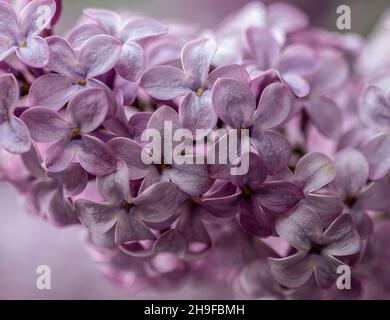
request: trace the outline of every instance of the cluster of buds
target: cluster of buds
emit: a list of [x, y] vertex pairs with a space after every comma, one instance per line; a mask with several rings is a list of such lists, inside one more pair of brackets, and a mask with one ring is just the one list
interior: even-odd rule
[[[288, 4], [276, 3], [265, 6], [260, 2], [253, 2], [228, 17], [212, 31], [191, 25], [156, 21], [151, 18], [101, 9], [85, 9], [81, 21], [65, 35], [54, 35], [55, 25], [61, 13], [61, 1], [34, 0], [30, 1], [0, 1], [0, 179], [14, 185], [26, 199], [27, 209], [58, 227], [78, 225], [86, 232], [87, 246], [106, 274], [129, 289], [148, 288], [154, 290], [176, 289], [189, 281], [197, 281], [230, 296], [249, 298], [335, 298], [389, 297], [388, 251], [390, 200], [390, 69], [382, 65], [375, 68], [365, 53], [370, 45], [357, 35], [333, 33], [312, 27], [303, 11]], [[350, 277], [341, 289], [338, 284], [340, 265], [349, 269]]]

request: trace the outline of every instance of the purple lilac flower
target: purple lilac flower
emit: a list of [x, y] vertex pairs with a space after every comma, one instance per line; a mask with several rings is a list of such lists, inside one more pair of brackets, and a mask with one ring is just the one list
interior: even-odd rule
[[241, 161], [248, 156], [249, 168], [247, 175], [237, 176], [231, 176], [225, 171], [220, 171], [220, 165], [211, 165], [210, 168], [211, 175], [215, 178], [225, 179], [227, 178], [236, 184], [239, 188], [238, 192], [234, 195], [239, 205], [239, 220], [242, 228], [252, 235], [263, 237], [267, 237], [273, 234], [274, 230], [274, 221], [278, 215], [285, 213], [295, 205], [303, 198], [303, 194], [299, 187], [292, 183], [280, 181], [276, 181], [266, 182], [267, 174], [267, 167], [262, 159], [258, 154], [252, 152], [241, 155]]
[[275, 69], [276, 76], [287, 86], [294, 95], [301, 98], [306, 97], [310, 91], [310, 87], [304, 76], [308, 75], [314, 71], [317, 64], [317, 59], [316, 52], [307, 46], [296, 44], [288, 46], [282, 49], [281, 45], [270, 30], [252, 27], [248, 29], [246, 36], [253, 60], [246, 61], [247, 67], [253, 75], [257, 72], [263, 72], [270, 69]]
[[219, 118], [232, 128], [237, 129], [250, 129], [250, 142], [255, 146], [265, 162], [269, 173], [274, 174], [286, 167], [291, 156], [291, 152], [289, 144], [285, 137], [275, 131], [271, 130], [280, 126], [288, 117], [291, 109], [291, 100], [288, 90], [284, 85], [276, 83], [268, 85], [262, 92], [261, 97], [257, 106], [255, 98], [249, 86], [240, 80], [224, 78], [218, 80], [215, 84], [212, 95], [213, 106], [215, 111]]
[[342, 203], [336, 192], [322, 192], [324, 187], [330, 184], [336, 177], [336, 168], [330, 159], [324, 154], [314, 152], [305, 155], [296, 163], [294, 174], [294, 180], [302, 189], [304, 196], [302, 203], [314, 209], [321, 219], [324, 225], [328, 226], [332, 220], [342, 211]]
[[[143, 48], [138, 43], [139, 41], [154, 38], [165, 34], [169, 31], [163, 24], [153, 19], [145, 17], [132, 17], [123, 22], [121, 17], [114, 12], [98, 9], [87, 9], [83, 11], [85, 15], [96, 21], [97, 25], [103, 29], [103, 33], [110, 35], [121, 41], [122, 45], [121, 55], [115, 66], [115, 69], [121, 77], [129, 81], [137, 81], [142, 75], [145, 68], [146, 58]], [[75, 30], [70, 37], [85, 38], [90, 37], [91, 33], [101, 33], [96, 26], [88, 25], [84, 25], [82, 30]]]
[[[123, 138], [117, 138], [109, 142], [111, 147], [127, 164], [131, 170], [132, 178], [135, 179], [144, 178], [143, 187], [149, 186], [159, 181], [174, 181], [182, 191], [194, 195], [200, 195], [207, 191], [211, 183], [206, 164], [187, 163], [179, 164], [174, 161], [169, 163], [163, 159], [164, 152], [163, 148], [161, 154], [162, 158], [158, 161], [149, 165], [142, 162], [141, 158], [141, 154], [149, 151], [145, 150], [143, 146], [129, 139]], [[158, 109], [149, 119], [146, 129], [155, 129], [160, 133], [162, 144], [164, 140], [164, 121], [170, 121], [174, 126], [179, 124], [179, 119], [177, 114], [171, 107], [163, 106]], [[191, 154], [184, 157], [193, 157]], [[150, 151], [153, 155], [153, 150]]]
[[91, 88], [83, 91], [74, 96], [69, 103], [67, 110], [66, 119], [50, 109], [41, 107], [32, 108], [23, 113], [22, 118], [26, 123], [30, 130], [33, 140], [40, 142], [56, 142], [49, 147], [46, 153], [45, 160], [45, 165], [48, 170], [52, 172], [57, 172], [64, 171], [76, 155], [81, 166], [88, 172], [95, 175], [103, 175], [114, 171], [114, 158], [108, 146], [102, 141], [90, 134], [101, 125], [108, 111], [109, 105], [108, 100], [103, 90], [96, 88]]
[[162, 100], [169, 100], [183, 95], [184, 97], [179, 107], [179, 117], [182, 123], [183, 127], [192, 130], [199, 128], [208, 129], [213, 128], [216, 124], [217, 118], [212, 108], [211, 97], [211, 90], [215, 82], [220, 78], [238, 78], [245, 82], [249, 83], [249, 77], [244, 68], [238, 65], [226, 65], [218, 68], [209, 73], [210, 66], [217, 47], [215, 41], [208, 39], [200, 39], [188, 43], [183, 47], [181, 59], [183, 70], [170, 66], [161, 66], [155, 67], [147, 71], [142, 78], [140, 85], [148, 94], [157, 99]]
[[165, 182], [157, 183], [144, 190], [135, 197], [131, 196], [128, 174], [128, 170], [126, 164], [121, 164], [114, 173], [99, 178], [98, 183], [99, 190], [106, 202], [102, 203], [98, 203], [82, 199], [76, 201], [76, 207], [80, 215], [80, 219], [89, 229], [93, 233], [104, 234], [114, 228], [115, 232], [115, 243], [137, 242], [143, 240], [154, 240], [155, 236], [145, 222], [161, 222], [173, 215], [178, 205], [177, 189], [176, 185], [170, 182]]
[[31, 184], [28, 191], [28, 205], [34, 213], [46, 219], [55, 225], [61, 227], [79, 223], [79, 219], [71, 198], [83, 192], [87, 185], [88, 179], [88, 174], [81, 167], [78, 163], [70, 163], [66, 169], [60, 172], [54, 172], [50, 173], [46, 171], [41, 165], [43, 161], [39, 150], [33, 144], [30, 150], [22, 155], [22, 159], [26, 167], [30, 173], [35, 179]]
[[216, 183], [205, 193], [201, 196], [195, 196], [187, 195], [181, 203], [178, 209], [178, 217], [174, 227], [160, 235], [155, 244], [154, 248], [155, 252], [171, 252], [186, 260], [190, 260], [199, 259], [209, 254], [212, 247], [212, 240], [204, 223], [215, 217], [222, 219], [228, 219], [232, 217], [237, 213], [238, 209], [236, 198], [236, 187], [227, 181], [222, 183]]
[[19, 154], [29, 151], [31, 144], [31, 139], [29, 131], [25, 124], [22, 120], [15, 116], [14, 111], [19, 98], [19, 88], [16, 78], [11, 74], [0, 75], [0, 145], [9, 152]]
[[0, 62], [14, 52], [22, 62], [31, 67], [40, 68], [46, 66], [49, 60], [49, 49], [45, 39], [39, 36], [42, 31], [49, 25], [56, 11], [56, 2], [53, 0], [34, 0], [25, 6], [18, 16], [12, 6], [2, 0], [0, 3], [0, 11], [2, 23], [2, 27], [0, 27]]
[[369, 163], [369, 177], [374, 180], [377, 180], [385, 176], [390, 173], [390, 137], [389, 133], [390, 123], [390, 102], [386, 95], [386, 93], [378, 87], [374, 86], [369, 86], [363, 94], [362, 102], [360, 108], [360, 115], [364, 124], [377, 131], [377, 134], [368, 141], [362, 146], [362, 150], [366, 157]]
[[326, 289], [335, 283], [337, 276], [336, 268], [344, 263], [336, 258], [354, 254], [360, 250], [360, 239], [357, 232], [353, 228], [352, 220], [349, 214], [344, 214], [339, 217], [325, 230], [320, 219], [316, 213], [308, 207], [301, 206], [285, 217], [281, 217], [276, 223], [276, 230], [278, 234], [289, 242], [298, 252], [285, 258], [277, 259], [273, 258], [269, 258], [272, 272], [278, 281], [285, 286], [293, 288], [301, 286], [307, 282], [313, 274], [318, 285], [321, 289]]
[[43, 75], [35, 81], [31, 87], [29, 94], [30, 106], [42, 106], [57, 110], [61, 109], [69, 100], [73, 96], [78, 92], [90, 87], [104, 87], [106, 86], [94, 78], [105, 73], [111, 69], [118, 61], [120, 54], [120, 42], [112, 37], [104, 35], [98, 35], [85, 42], [79, 51], [76, 53], [66, 40], [57, 36], [53, 36], [46, 39], [50, 50], [50, 58], [47, 65], [47, 68], [57, 73]]

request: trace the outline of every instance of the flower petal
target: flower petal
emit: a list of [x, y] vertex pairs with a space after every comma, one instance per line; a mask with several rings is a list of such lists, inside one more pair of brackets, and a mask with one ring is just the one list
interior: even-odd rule
[[122, 163], [118, 165], [117, 164], [117, 168], [114, 172], [104, 176], [97, 177], [96, 181], [98, 190], [105, 200], [112, 202], [116, 202], [127, 201], [130, 195], [130, 187], [128, 169], [126, 164]]
[[121, 17], [116, 13], [110, 10], [90, 8], [88, 8], [83, 10], [83, 13], [88, 17], [94, 20], [102, 27], [103, 27], [108, 34], [116, 37], [119, 30], [121, 25]]
[[32, 143], [30, 150], [27, 152], [21, 155], [22, 160], [24, 165], [31, 175], [37, 178], [45, 177], [47, 172], [43, 169], [42, 165], [43, 161], [40, 153], [36, 146]]
[[361, 104], [359, 108], [359, 114], [361, 119], [364, 123], [370, 127], [381, 130], [387, 130], [390, 126], [390, 102], [386, 96], [386, 94], [383, 90], [378, 87], [374, 86], [370, 86], [364, 91]]
[[168, 100], [184, 95], [189, 91], [186, 77], [184, 73], [179, 69], [169, 66], [160, 66], [149, 69], [143, 76], [141, 80], [140, 85], [149, 95], [156, 99], [163, 100]]
[[324, 233], [321, 242], [327, 246], [323, 250], [323, 252], [333, 256], [344, 256], [351, 255], [357, 253], [360, 249], [360, 238], [357, 232], [353, 227], [352, 219], [349, 214], [343, 214], [334, 221]]
[[285, 48], [282, 53], [281, 58], [278, 64], [278, 69], [282, 74], [288, 73], [292, 73], [298, 75], [303, 76], [312, 72], [317, 64], [317, 57], [314, 49], [306, 45], [300, 44], [293, 44]]
[[67, 226], [75, 224], [79, 224], [78, 216], [70, 200], [64, 196], [61, 190], [54, 193], [54, 195], [50, 202], [48, 210], [48, 220], [55, 225], [61, 227]]
[[115, 64], [115, 69], [119, 74], [120, 76], [129, 81], [133, 81], [134, 82], [140, 79], [145, 69], [146, 59], [144, 51], [141, 46], [134, 42], [128, 41], [122, 45], [122, 49], [121, 54], [119, 61]]
[[14, 107], [19, 98], [19, 87], [16, 79], [14, 75], [10, 74], [2, 74], [0, 77], [0, 115], [3, 116], [7, 113], [9, 114], [13, 113], [15, 107]]
[[331, 286], [335, 284], [338, 276], [337, 271], [338, 266], [342, 265], [344, 263], [339, 260], [331, 256], [322, 255], [314, 257], [316, 261], [315, 262], [314, 271], [315, 279], [320, 289], [327, 289]]
[[314, 210], [319, 216], [324, 226], [328, 226], [334, 220], [336, 216], [340, 214], [342, 210], [344, 205], [339, 197], [330, 195], [316, 194], [310, 193], [305, 194], [304, 204], [308, 206]]
[[351, 196], [355, 195], [361, 191], [367, 182], [369, 171], [369, 165], [366, 159], [362, 153], [355, 149], [350, 148], [346, 148], [338, 152], [335, 156], [334, 162], [337, 174], [335, 181], [336, 186], [342, 196]]
[[199, 39], [190, 42], [186, 44], [183, 48], [182, 53], [182, 63], [184, 72], [191, 82], [195, 82], [200, 88], [204, 84], [208, 75], [210, 66], [213, 58], [216, 52], [217, 46], [216, 41], [209, 39]]
[[379, 212], [384, 212], [390, 208], [390, 181], [387, 176], [383, 179], [376, 181], [366, 189], [359, 196], [359, 203], [364, 209]]
[[132, 180], [140, 179], [146, 176], [151, 169], [142, 161], [142, 153], [146, 151], [144, 151], [141, 145], [132, 140], [127, 138], [120, 138], [115, 138], [109, 141], [108, 144], [111, 149], [115, 151], [115, 154], [123, 159], [126, 163], [129, 169], [129, 179]]
[[252, 235], [263, 237], [267, 237], [271, 236], [273, 232], [274, 222], [274, 216], [269, 212], [265, 210], [255, 201], [247, 201], [241, 198], [240, 203], [240, 213], [239, 218], [240, 226], [247, 232]]
[[272, 33], [268, 30], [255, 27], [250, 27], [247, 31], [246, 35], [248, 44], [252, 54], [256, 60], [256, 64], [260, 69], [264, 71], [274, 66], [278, 60], [280, 56], [280, 45]]
[[26, 47], [19, 47], [16, 51], [17, 56], [21, 61], [29, 66], [37, 68], [41, 68], [47, 65], [49, 61], [50, 54], [50, 50], [46, 40], [38, 36], [34, 36], [26, 40]]
[[339, 107], [333, 100], [323, 96], [315, 97], [313, 95], [306, 105], [306, 110], [317, 129], [326, 137], [333, 139], [337, 138], [340, 135], [342, 126], [342, 114]]
[[204, 225], [200, 215], [190, 211], [189, 211], [182, 214], [177, 224], [177, 230], [183, 234], [187, 241], [188, 245], [188, 249], [184, 256], [188, 260], [198, 259], [201, 258], [209, 252], [212, 246], [212, 241], [208, 232]]
[[292, 73], [286, 73], [282, 75], [281, 74], [281, 79], [289, 89], [295, 96], [299, 98], [303, 98], [308, 96], [310, 92], [310, 87], [307, 81], [302, 77]]
[[105, 143], [98, 139], [94, 137], [86, 135], [83, 135], [81, 141], [79, 150], [77, 150], [77, 156], [79, 160], [81, 166], [89, 173], [97, 176], [106, 175], [114, 171], [116, 166], [115, 156], [113, 154], [111, 149]]
[[83, 73], [84, 71], [77, 63], [77, 58], [75, 53], [73, 49], [69, 43], [64, 39], [58, 36], [51, 36], [46, 39], [50, 49], [50, 57], [49, 62], [47, 66], [50, 70], [61, 74], [66, 76], [74, 80], [83, 80], [85, 76]]
[[266, 180], [267, 176], [267, 169], [266, 165], [261, 157], [257, 154], [253, 152], [248, 152], [250, 153], [245, 153], [241, 155], [241, 163], [244, 159], [249, 165], [247, 174], [234, 176], [236, 185], [242, 188], [247, 185], [248, 186], [254, 185], [255, 186], [261, 184]]
[[34, 81], [31, 87], [29, 92], [29, 96], [30, 106], [44, 106], [56, 111], [61, 109], [72, 96], [75, 93], [83, 89], [82, 87], [74, 84], [71, 79], [65, 76], [58, 74], [46, 74]]
[[313, 242], [316, 244], [322, 235], [323, 229], [322, 223], [318, 215], [310, 208], [306, 206], [298, 206], [293, 212], [286, 216], [282, 216], [276, 221], [275, 226], [277, 233], [283, 238], [292, 246], [298, 250], [309, 251]]
[[88, 181], [88, 175], [85, 170], [83, 170], [81, 166], [77, 163], [71, 163], [64, 171], [58, 172], [49, 172], [47, 176], [53, 177], [57, 179], [61, 182], [64, 194], [64, 196], [71, 197], [75, 196], [83, 192], [87, 185]]
[[302, 286], [309, 280], [313, 273], [313, 268], [310, 257], [307, 256], [305, 252], [299, 252], [294, 255], [279, 259], [273, 258], [268, 258], [268, 262], [270, 263], [271, 270], [273, 275], [278, 282], [283, 285], [290, 288], [297, 288]]
[[121, 40], [125, 42], [128, 41], [137, 41], [166, 34], [168, 32], [168, 28], [162, 24], [158, 21], [154, 19], [146, 17], [134, 17], [127, 21], [123, 27], [121, 34]]
[[97, 35], [86, 41], [81, 48], [78, 57], [80, 66], [84, 68], [86, 76], [90, 79], [103, 74], [112, 69], [118, 61], [120, 57], [121, 53], [121, 43], [116, 39], [110, 36], [104, 35]]
[[378, 180], [387, 175], [390, 171], [390, 135], [386, 133], [380, 134], [374, 137], [365, 143], [362, 147], [362, 151], [368, 161], [369, 165], [369, 178], [373, 180]]
[[254, 123], [254, 125], [259, 125], [263, 129], [271, 129], [279, 126], [282, 122], [286, 120], [291, 110], [291, 102], [288, 90], [285, 86], [279, 83], [274, 83], [267, 86], [262, 93], [258, 106], [253, 116], [252, 120]]
[[0, 145], [2, 145], [4, 149], [11, 153], [16, 154], [21, 154], [29, 151], [31, 146], [31, 139], [29, 131], [27, 127], [23, 121], [16, 117], [15, 115], [10, 116], [8, 121], [3, 122], [0, 126]]
[[70, 134], [70, 130], [69, 126], [65, 120], [57, 113], [48, 108], [38, 107], [27, 109], [22, 115], [21, 118], [25, 122], [31, 133], [31, 137], [36, 141], [41, 142], [47, 142], [56, 141], [62, 139]]
[[303, 198], [303, 194], [300, 188], [299, 188], [294, 184], [286, 182], [269, 182], [271, 183], [266, 183], [256, 186], [254, 190], [256, 192], [253, 196], [258, 204], [274, 212], [279, 212], [277, 213], [285, 212], [293, 207]]
[[109, 107], [109, 102], [107, 97], [105, 93], [102, 89], [98, 88], [88, 88], [76, 94], [70, 101], [68, 105], [67, 112], [68, 121], [73, 125], [80, 129], [82, 133], [88, 133], [93, 131], [99, 127], [103, 122], [107, 114]]
[[102, 204], [83, 199], [79, 199], [75, 201], [75, 206], [78, 213], [81, 221], [87, 228], [93, 232], [104, 233], [108, 231], [113, 227], [116, 222], [119, 209], [111, 204]]
[[[208, 190], [211, 184], [211, 179], [210, 179], [206, 164], [195, 164], [197, 163], [190, 164], [185, 159], [183, 164], [176, 164], [174, 163], [170, 169], [166, 170], [167, 176], [183, 191], [191, 195], [201, 195]], [[193, 156], [183, 156], [188, 159]]]
[[16, 13], [12, 6], [9, 3], [2, 1], [0, 3], [0, 21], [2, 22], [0, 26], [0, 33], [4, 39], [7, 38], [11, 40], [12, 39], [16, 39], [18, 34], [18, 18]]
[[212, 101], [215, 112], [219, 117], [231, 127], [240, 129], [250, 120], [255, 110], [256, 101], [249, 87], [243, 82], [238, 80], [225, 78], [217, 80], [213, 88], [212, 95]]
[[84, 24], [78, 27], [72, 31], [68, 37], [68, 41], [71, 46], [72, 47], [76, 49], [80, 49], [83, 44], [88, 40], [94, 36], [98, 35], [105, 34], [105, 30], [100, 26], [96, 24]]
[[287, 3], [283, 2], [276, 2], [270, 4], [267, 8], [267, 19], [268, 25], [272, 28], [276, 28], [286, 33], [288, 33], [302, 29], [306, 27], [309, 22], [308, 18], [305, 13], [298, 8]]
[[275, 174], [286, 168], [290, 159], [291, 155], [291, 147], [288, 142], [286, 138], [282, 135], [276, 132], [267, 130], [261, 135], [257, 135], [250, 141], [255, 145], [257, 150], [262, 157], [266, 164], [269, 174]]
[[48, 171], [55, 172], [60, 172], [66, 169], [74, 157], [76, 153], [76, 149], [77, 147], [76, 143], [72, 143], [70, 140], [70, 137], [66, 137], [49, 147], [46, 152], [45, 159], [45, 165]]
[[188, 250], [188, 244], [186, 239], [184, 235], [179, 231], [175, 229], [167, 231], [160, 235], [154, 245], [153, 249], [155, 253], [170, 252], [180, 257], [184, 256], [184, 255]]
[[176, 128], [179, 128], [179, 118], [177, 113], [173, 108], [166, 106], [162, 106], [156, 110], [150, 118], [147, 125], [147, 129], [154, 129], [158, 131], [161, 135], [162, 140], [164, 137], [164, 125], [168, 122], [172, 123], [173, 129], [173, 133]]
[[155, 240], [155, 237], [149, 228], [144, 223], [139, 216], [135, 215], [131, 212], [128, 214], [120, 214], [116, 227], [115, 234], [115, 242], [118, 244], [132, 241], [151, 240]]
[[2, 61], [5, 59], [17, 50], [16, 42], [12, 39], [3, 38], [4, 44], [3, 42], [0, 46], [0, 61]]
[[304, 155], [298, 162], [295, 169], [295, 175], [299, 182], [303, 184], [303, 192], [311, 192], [319, 189], [325, 186], [334, 180], [336, 176], [336, 170], [331, 160], [325, 155], [318, 152], [315, 152]]
[[56, 2], [53, 0], [35, 0], [28, 3], [23, 9], [20, 14], [20, 22], [21, 30], [22, 34], [28, 37], [37, 35], [43, 30], [48, 27], [56, 11]]
[[204, 92], [200, 98], [195, 92], [189, 92], [184, 98], [181, 103], [179, 107], [179, 115], [180, 121], [183, 127], [189, 130], [191, 130], [195, 137], [195, 129], [210, 129], [214, 128], [217, 122], [217, 116], [214, 111], [212, 107], [211, 98], [211, 93], [208, 89], [208, 91]]
[[175, 212], [180, 202], [185, 197], [180, 192], [175, 184], [170, 182], [160, 182], [154, 184], [146, 189], [134, 199], [135, 208], [132, 210], [144, 220], [150, 222], [163, 222], [170, 218]]
[[227, 65], [223, 65], [213, 70], [208, 76], [208, 82], [210, 86], [214, 85], [215, 82], [220, 78], [233, 78], [241, 81], [247, 83], [249, 86], [250, 82], [250, 77], [246, 69], [243, 67], [237, 64], [231, 64]]

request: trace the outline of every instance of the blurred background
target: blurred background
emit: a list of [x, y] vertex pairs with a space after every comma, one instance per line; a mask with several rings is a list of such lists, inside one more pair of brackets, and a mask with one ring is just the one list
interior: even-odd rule
[[[142, 292], [135, 295], [129, 295], [104, 278], [88, 254], [83, 244], [83, 235], [80, 229], [76, 227], [59, 230], [35, 217], [28, 216], [24, 211], [22, 198], [9, 186], [0, 182], [0, 299], [107, 299], [142, 298], [168, 298], [183, 297], [183, 292], [171, 293], [167, 296], [161, 297], [149, 292]], [[177, 19], [207, 27], [213, 27], [228, 14], [242, 7], [248, 0], [150, 0], [146, 1], [134, 0], [65, 0], [63, 13], [58, 26], [59, 33], [63, 33], [77, 21], [84, 7], [103, 7], [118, 10], [124, 9], [141, 13], [162, 19]], [[330, 30], [336, 31], [336, 9], [338, 5], [347, 4], [352, 8], [352, 31], [367, 35], [390, 3], [386, 0], [345, 0], [341, 1], [331, 0], [296, 0], [288, 2], [296, 4], [310, 16], [312, 24]], [[40, 265], [51, 266], [52, 274], [52, 290], [36, 290], [36, 268]], [[186, 297], [206, 297], [208, 296], [193, 293], [187, 288]], [[272, 1], [262, 1], [268, 4]]]

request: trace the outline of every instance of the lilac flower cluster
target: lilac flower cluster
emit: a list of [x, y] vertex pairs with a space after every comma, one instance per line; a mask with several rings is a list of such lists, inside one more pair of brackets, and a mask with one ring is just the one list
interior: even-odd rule
[[[29, 210], [57, 226], [81, 224], [87, 232], [88, 247], [107, 275], [129, 288], [173, 289], [194, 280], [243, 298], [342, 298], [389, 297], [389, 252], [386, 243], [389, 239], [390, 179], [390, 102], [389, 89], [390, 69], [373, 71], [363, 67], [362, 53], [367, 45], [358, 35], [332, 33], [312, 27], [304, 13], [288, 4], [275, 2], [267, 7], [256, 1], [228, 17], [213, 30], [202, 30], [196, 26], [174, 23], [162, 23], [150, 18], [100, 9], [86, 9], [79, 24], [63, 36], [53, 34], [61, 9], [61, 0], [21, 1], [25, 6], [21, 9], [11, 1], [0, 1], [0, 179], [13, 184], [26, 197]], [[216, 140], [211, 146], [205, 137], [201, 149], [195, 140], [192, 157], [217, 148], [230, 134], [218, 135], [214, 129], [248, 129], [251, 151], [241, 153], [239, 160], [249, 160], [249, 171], [244, 175], [232, 176], [229, 169], [235, 164], [193, 164], [145, 163], [141, 160], [146, 142], [140, 137], [147, 128], [163, 134], [164, 121], [169, 121], [177, 128], [209, 130]], [[341, 264], [351, 269], [351, 288], [342, 290], [336, 286]]]

